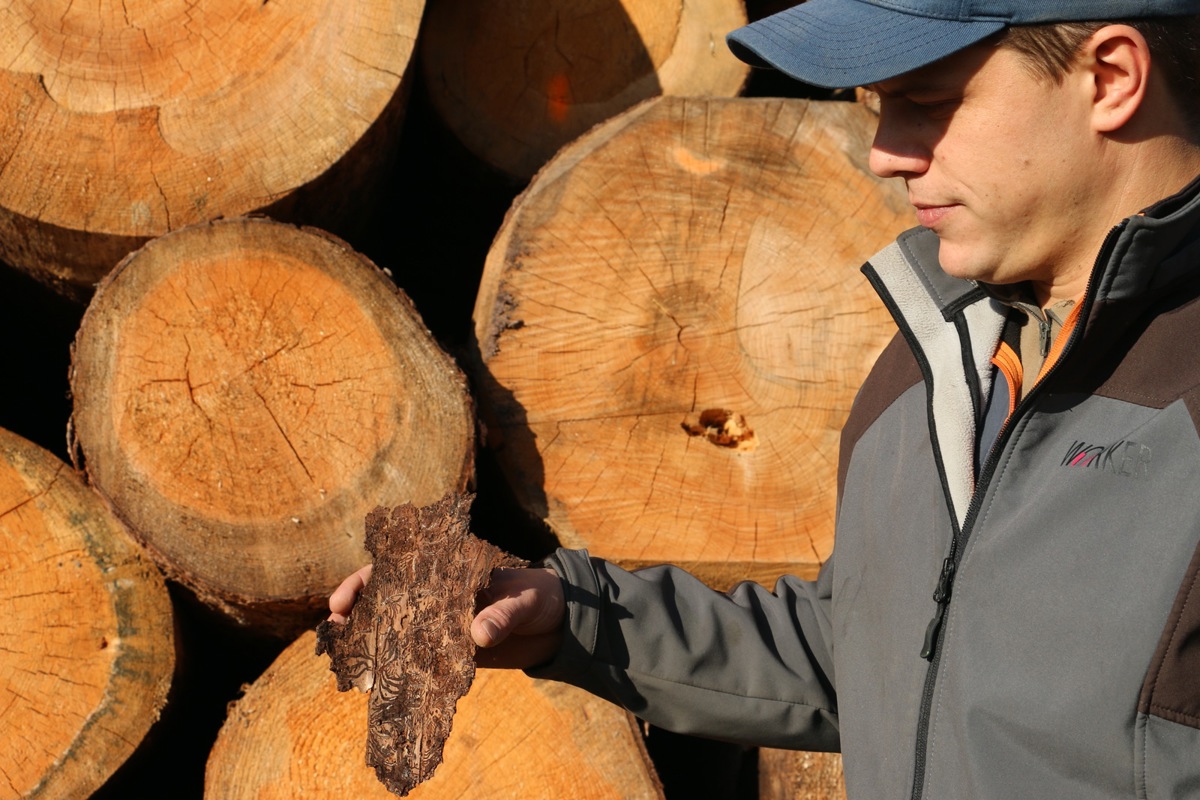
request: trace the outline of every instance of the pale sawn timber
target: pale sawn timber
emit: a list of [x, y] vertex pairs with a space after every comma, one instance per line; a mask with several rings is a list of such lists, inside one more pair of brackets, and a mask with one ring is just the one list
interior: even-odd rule
[[147, 0], [15, 0], [0, 10], [0, 164], [0, 258], [79, 300], [87, 300], [94, 285], [127, 254], [152, 238], [194, 223], [258, 211], [332, 230], [349, 225], [394, 145], [403, 116], [424, 0], [293, 0], [286, 2]]
[[342, 579], [370, 560], [363, 547], [363, 519], [376, 505], [425, 504], [465, 488], [474, 471], [474, 414], [463, 374], [430, 334], [410, 300], [370, 261], [330, 234], [257, 218], [237, 218], [194, 226], [157, 238], [129, 256], [102, 282], [84, 316], [72, 351], [73, 434], [88, 477], [172, 578], [239, 623], [290, 638], [322, 617], [328, 595]]
[[758, 768], [759, 772], [759, 791], [758, 800], [845, 800], [846, 794], [841, 753], [823, 753], [762, 748], [759, 752]]
[[896, 328], [859, 269], [864, 261], [914, 222], [902, 188], [872, 176], [866, 162], [876, 117], [858, 103], [772, 99], [693, 99], [666, 97], [648, 101], [597, 128], [560, 152], [515, 202], [488, 255], [475, 308], [477, 398], [490, 440], [520, 505], [547, 524], [561, 542], [632, 568], [663, 562], [680, 564], [722, 591], [741, 579], [772, 585], [782, 573], [813, 577], [833, 548], [839, 433], [859, 385]]
[[[451, 798], [545, 800], [662, 800], [662, 789], [646, 753], [636, 721], [620, 708], [571, 686], [529, 678], [519, 670], [479, 669], [468, 693], [459, 701], [439, 771], [406, 795], [413, 800], [447, 800]], [[288, 800], [303, 797], [341, 796], [375, 800], [394, 798], [364, 762], [364, 729], [367, 717], [368, 697], [356, 692], [339, 693], [326, 659], [313, 656], [316, 634], [307, 632], [291, 644], [231, 708], [208, 759], [205, 777], [205, 800]]]
[[0, 429], [0, 617], [0, 717], [0, 799], [73, 800], [90, 796], [129, 758], [156, 721], [167, 700], [175, 666], [174, 621], [171, 603], [161, 574], [103, 502], [67, 463], [21, 437]]

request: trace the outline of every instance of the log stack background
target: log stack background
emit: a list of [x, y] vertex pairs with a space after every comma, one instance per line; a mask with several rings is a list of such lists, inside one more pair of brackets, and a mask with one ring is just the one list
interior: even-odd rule
[[[294, 166], [291, 182], [276, 183], [227, 207], [224, 217], [256, 210], [285, 221], [335, 229], [347, 247], [366, 258], [408, 299], [432, 338], [470, 374], [481, 367], [476, 306], [490, 252], [514, 205], [523, 198], [545, 156], [512, 159], [509, 129], [489, 140], [486, 132], [455, 130], [463, 118], [446, 110], [446, 44], [427, 57], [431, 71], [424, 73], [421, 59], [413, 61], [411, 75], [378, 71], [392, 98], [363, 113], [382, 122], [371, 127], [359, 119], [348, 121], [344, 140], [365, 142], [355, 149], [353, 163], [345, 161], [343, 144], [323, 142], [333, 167], [318, 176]], [[159, 717], [141, 743], [121, 763], [94, 796], [102, 798], [178, 797], [191, 798], [233, 796], [213, 787], [248, 764], [265, 763], [262, 748], [274, 759], [297, 761], [295, 747], [323, 747], [319, 710], [327, 714], [334, 705], [304, 694], [325, 691], [318, 678], [327, 665], [315, 658], [316, 674], [305, 666], [292, 637], [227, 613], [229, 602], [206, 603], [203, 590], [167, 572], [175, 624], [176, 665], [167, 703], [151, 698]], [[65, 138], [41, 154], [52, 166], [30, 166], [37, 152], [9, 142], [8, 153], [21, 155], [12, 164], [26, 171], [23, 186], [37, 189], [23, 206], [4, 196], [6, 212], [0, 232], [4, 263], [0, 265], [0, 428], [26, 439], [67, 465], [78, 455], [68, 430], [75, 407], [72, 395], [72, 351], [92, 295], [90, 283], [99, 278], [92, 261], [116, 264], [136, 249], [173, 230], [210, 219], [186, 195], [186, 182], [164, 188], [142, 174], [137, 184], [137, 164], [115, 163], [110, 179], [123, 179], [122, 193], [149, 188], [163, 193], [130, 230], [95, 224], [95, 236], [84, 237], [57, 223], [44, 229], [29, 225], [30, 209], [45, 210], [52, 199], [65, 197], [82, 208], [102, 194], [98, 185], [81, 185], [68, 194], [55, 185], [55, 158], [86, 156], [89, 147], [107, 149], [121, 124], [146, 132], [146, 123], [118, 113], [107, 131], [80, 133], [68, 125]], [[667, 799], [691, 797], [768, 798], [792, 796], [835, 798], [840, 791], [836, 759], [771, 752], [760, 761], [759, 752], [634, 726], [633, 756], [643, 746], [653, 768], [643, 772], [637, 758], [605, 757], [598, 769], [628, 770], [627, 779], [650, 796], [660, 790]], [[477, 531], [519, 555], [536, 559], [559, 539], [571, 545], [588, 544], [559, 524], [570, 516], [566, 507], [547, 508], [528, 501], [515, 484], [500, 441], [480, 440], [474, 456]], [[616, 106], [598, 110], [569, 91], [570, 83], [550, 83], [552, 100], [545, 121], [563, 123], [554, 135], [534, 124], [542, 153], [550, 153], [622, 109]], [[752, 72], [727, 91], [751, 98], [801, 98], [838, 104], [855, 99], [806, 87], [769, 72]], [[295, 726], [297, 746], [253, 739], [280, 727], [261, 720], [268, 685], [289, 681], [314, 685], [271, 711]], [[559, 693], [505, 678], [505, 695], [519, 706], [537, 702], [570, 709], [557, 724], [572, 726], [570, 713], [596, 714]], [[215, 174], [227, 185], [236, 171], [262, 169], [262, 158], [243, 152], [212, 155], [210, 164], [191, 173], [193, 181]], [[332, 74], [308, 79], [302, 93], [261, 100], [260, 114], [338, 93]], [[438, 20], [440, 41], [453, 36], [447, 20], [469, 3], [429, 0], [424, 18]], [[862, 233], [847, 233], [843, 242], [865, 250], [847, 257], [852, 264], [844, 275], [848, 293], [861, 290], [855, 266], [875, 247], [860, 240]], [[29, 258], [91, 270], [84, 279], [29, 268]], [[629, 105], [670, 88], [651, 77], [640, 81], [623, 102]], [[629, 62], [646, 66], [666, 44], [651, 42], [647, 53], [623, 40]], [[744, 10], [754, 20], [788, 4], [779, 0], [750, 0]], [[655, 13], [670, 4], [643, 2], [638, 23], [654, 29]], [[295, 783], [320, 793], [340, 777], [311, 767], [320, 784]], [[627, 32], [628, 25], [617, 25], [616, 3], [606, 3], [608, 31]], [[152, 20], [112, 19], [114, 30], [126, 24], [153, 31]], [[623, 719], [604, 720], [612, 736], [628, 737]], [[595, 115], [585, 121], [565, 118], [576, 103]], [[395, 20], [421, 13], [414, 5], [395, 4]], [[596, 740], [568, 743], [591, 755], [603, 746]], [[880, 236], [899, 223], [893, 208], [880, 223]], [[550, 81], [567, 72], [541, 65], [538, 75]], [[807, 562], [811, 572], [827, 550], [824, 542]], [[511, 418], [490, 432], [512, 434]], [[228, 125], [236, 115], [226, 106], [219, 119]], [[66, 82], [57, 88], [80, 93], [83, 85]], [[63, 114], [65, 106], [45, 107], [42, 115]], [[542, 735], [547, 743], [563, 737], [551, 728]], [[83, 466], [99, 469], [95, 455], [86, 455]], [[673, 81], [682, 80], [675, 66], [663, 74]], [[296, 71], [285, 64], [280, 73], [295, 81]], [[587, 46], [607, 52], [603, 41], [586, 41]], [[36, 96], [37, 80], [20, 89]], [[339, 699], [340, 709], [362, 698]], [[736, 574], [713, 574], [716, 584]], [[497, 73], [498, 86], [515, 79]], [[699, 175], [705, 165], [693, 162], [692, 173]], [[577, 84], [576, 92], [602, 90]], [[528, 116], [516, 115], [516, 122], [528, 125]], [[499, 156], [483, 152], [491, 142]], [[278, 796], [295, 796], [277, 785]], [[413, 42], [398, 41], [397, 48], [413, 47]], [[511, 326], [507, 334], [521, 334], [520, 326]], [[464, 52], [472, 38], [463, 32]], [[826, 460], [837, 457], [823, 445]], [[633, 791], [616, 788], [614, 797]], [[12, 19], [0, 16], [0, 29]], [[487, 403], [475, 377], [476, 392]], [[0, 798], [9, 792], [0, 781]], [[254, 67], [259, 80], [266, 68]], [[255, 104], [242, 101], [240, 112]], [[555, 758], [535, 752], [531, 758]], [[159, 86], [160, 93], [179, 88]], [[836, 293], [836, 275], [829, 286]]]

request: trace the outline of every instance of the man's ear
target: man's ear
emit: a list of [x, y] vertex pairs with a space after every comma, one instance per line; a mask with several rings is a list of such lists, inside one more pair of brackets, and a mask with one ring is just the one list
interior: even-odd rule
[[1093, 127], [1098, 132], [1111, 133], [1126, 125], [1143, 103], [1150, 81], [1151, 59], [1149, 47], [1141, 33], [1127, 25], [1111, 25], [1100, 29], [1085, 42], [1080, 56], [1093, 82], [1092, 113]]

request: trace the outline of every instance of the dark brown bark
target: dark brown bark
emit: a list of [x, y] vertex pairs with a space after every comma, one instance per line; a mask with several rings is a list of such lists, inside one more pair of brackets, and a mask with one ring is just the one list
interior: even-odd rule
[[487, 585], [493, 568], [522, 566], [526, 563], [473, 536], [469, 531], [470, 496], [449, 495], [434, 504], [418, 508], [409, 503], [390, 510], [379, 507], [366, 518], [366, 545], [373, 558], [373, 574], [344, 626], [326, 621], [318, 627], [317, 654], [329, 653], [340, 692], [353, 688], [370, 692], [368, 711], [367, 763], [391, 792], [403, 796], [432, 775], [441, 761], [443, 746], [451, 728], [457, 701], [467, 693], [475, 674], [474, 647], [469, 631], [476, 593]]

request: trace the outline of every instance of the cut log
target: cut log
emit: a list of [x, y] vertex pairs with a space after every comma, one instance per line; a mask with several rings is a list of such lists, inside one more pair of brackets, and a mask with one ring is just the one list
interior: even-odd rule
[[762, 748], [759, 752], [759, 800], [845, 800], [846, 793], [842, 769], [841, 755], [837, 753], [819, 753]]
[[0, 131], [0, 258], [81, 299], [122, 257], [151, 238], [191, 224], [258, 211], [339, 231], [363, 205], [363, 197], [395, 140], [402, 116], [423, 0], [265, 2], [129, 0], [119, 3], [67, 0], [17, 0], [0, 13], [0, 105], [6, 123]]
[[423, 74], [432, 103], [450, 130], [484, 163], [520, 180], [527, 180], [562, 146], [601, 122], [650, 97], [661, 95], [694, 96], [733, 96], [741, 92], [749, 67], [732, 56], [724, 40], [725, 34], [747, 22], [743, 0], [555, 0], [539, 3], [499, 3], [483, 0], [431, 3], [422, 31], [420, 48]]
[[875, 114], [878, 115], [880, 110], [880, 99], [878, 93], [872, 90], [862, 87], [855, 88], [855, 101], [861, 103]]
[[470, 534], [470, 496], [451, 495], [420, 509], [409, 503], [392, 509], [377, 508], [366, 519], [366, 546], [372, 556], [373, 572], [344, 625], [324, 620], [317, 628], [317, 656], [328, 652], [340, 692], [355, 689], [370, 693], [366, 739], [366, 761], [389, 791], [403, 796], [432, 776], [442, 760], [443, 745], [451, 729], [456, 702], [468, 691], [475, 676], [474, 647], [470, 632], [477, 593], [488, 585], [493, 568], [525, 566], [525, 562]]
[[322, 617], [329, 593], [342, 579], [370, 559], [363, 548], [363, 519], [376, 505], [427, 504], [466, 487], [474, 467], [474, 419], [464, 376], [425, 328], [410, 301], [368, 260], [331, 235], [261, 219], [234, 219], [195, 226], [158, 238], [125, 259], [99, 287], [75, 338], [71, 376], [76, 440], [90, 479], [170, 576], [241, 623], [290, 638]]
[[100, 499], [68, 465], [41, 448], [9, 432], [0, 430], [0, 617], [0, 707], [3, 719], [0, 734], [0, 797], [74, 800], [91, 795], [127, 760], [158, 718], [171, 684], [175, 660], [172, 607], [162, 576]]
[[490, 250], [475, 309], [477, 399], [495, 452], [521, 506], [545, 521], [564, 546], [581, 547], [631, 568], [667, 561], [686, 567], [718, 590], [750, 578], [770, 586], [784, 572], [812, 578], [832, 549], [839, 432], [861, 381], [896, 327], [858, 270], [863, 261], [913, 222], [902, 188], [874, 178], [865, 165], [876, 118], [857, 103], [800, 100], [663, 98], [647, 102], [593, 131], [562, 151], [517, 200]]
[[[517, 670], [480, 670], [468, 694], [459, 703], [440, 770], [408, 795], [413, 800], [520, 798], [524, 800], [641, 800], [662, 799], [661, 789], [647, 757], [635, 721], [619, 708], [568, 685], [534, 680]], [[367, 697], [354, 692], [339, 693], [324, 658], [314, 658], [315, 635], [309, 632], [290, 645], [232, 707], [208, 759], [204, 796], [213, 800], [267, 800], [333, 796], [361, 798], [393, 798], [364, 762], [362, 733], [367, 716]]]

